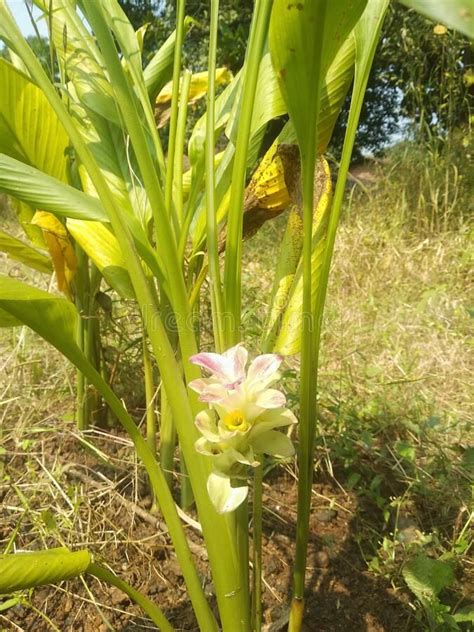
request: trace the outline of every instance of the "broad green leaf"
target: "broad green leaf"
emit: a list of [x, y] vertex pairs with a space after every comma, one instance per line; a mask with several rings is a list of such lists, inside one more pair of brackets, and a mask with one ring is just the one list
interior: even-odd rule
[[452, 566], [446, 561], [431, 559], [422, 554], [406, 563], [402, 571], [403, 576], [407, 584], [410, 589], [420, 601], [429, 601], [437, 597], [442, 590], [452, 584], [454, 580], [454, 574]]
[[92, 562], [92, 558], [89, 552], [84, 550], [72, 552], [64, 548], [58, 548], [43, 551], [27, 552], [21, 552], [13, 554], [0, 555], [0, 594], [6, 594], [16, 591], [43, 585], [56, 583], [76, 577], [84, 573]]
[[456, 622], [464, 622], [474, 624], [474, 605], [472, 603], [462, 607], [458, 610], [453, 615]]
[[399, 0], [408, 7], [412, 8], [435, 21], [442, 23], [450, 28], [457, 30], [465, 35], [470, 39], [474, 39], [474, 6], [471, 0]]
[[312, 138], [316, 112], [319, 106], [317, 102], [318, 88], [315, 79], [319, 70], [322, 81], [337, 52], [350, 33], [364, 9], [367, 0], [332, 0], [331, 4], [323, 0], [304, 0], [300, 2], [289, 2], [285, 0], [275, 0], [270, 26], [269, 38], [272, 60], [289, 113], [294, 126], [302, 155], [306, 155], [308, 147], [316, 140]]
[[[42, 91], [22, 71], [0, 58], [0, 84], [4, 87], [0, 101], [0, 151], [42, 171], [60, 180], [66, 181], [67, 160], [66, 152], [69, 142], [68, 136]], [[13, 206], [24, 231], [34, 244], [41, 247], [45, 245], [41, 230], [30, 223], [36, 209], [18, 201], [14, 201]]]
[[0, 59], [0, 84], [2, 88], [2, 96], [0, 100], [0, 153], [5, 153], [60, 180], [66, 180], [67, 159], [65, 153], [69, 140], [67, 135], [57, 117], [43, 93], [29, 78], [4, 59]]
[[77, 314], [76, 309], [70, 301], [53, 295], [44, 291], [27, 285], [17, 280], [4, 275], [0, 275], [0, 308], [35, 331], [68, 357], [74, 354], [76, 349], [75, 338]]
[[101, 53], [96, 44], [93, 34], [88, 30], [76, 9], [76, 4], [67, 0], [35, 0], [35, 4], [40, 7], [47, 17], [51, 7], [52, 38], [59, 60], [65, 74], [73, 84], [80, 102], [87, 108], [120, 127], [120, 119], [113, 93], [112, 87], [104, 69], [104, 64]]
[[98, 222], [91, 222], [67, 219], [67, 228], [76, 241], [95, 264], [102, 274], [108, 284], [124, 298], [135, 298], [135, 295], [124, 257], [121, 251], [117, 240], [113, 234], [105, 225]]
[[[96, 198], [46, 175], [11, 158], [0, 154], [0, 190], [34, 206], [50, 212], [60, 217], [108, 223], [108, 219], [100, 201]], [[156, 254], [152, 249], [141, 225], [135, 216], [125, 212], [123, 216], [127, 223], [135, 240], [138, 252], [156, 276], [164, 281]]]
[[[331, 205], [331, 180], [329, 167], [326, 161], [321, 158], [316, 170], [315, 179], [317, 183], [315, 189], [319, 196], [316, 203], [313, 218], [312, 250], [311, 263], [312, 269], [311, 286], [312, 304], [315, 309], [321, 271], [326, 245], [328, 221]], [[303, 267], [301, 259], [294, 276], [288, 296], [288, 303], [282, 318], [279, 332], [273, 349], [283, 355], [289, 355], [297, 353], [301, 347], [303, 291]]]
[[50, 259], [44, 254], [38, 251], [27, 244], [3, 231], [0, 229], [0, 251], [8, 254], [9, 257], [41, 272], [48, 273], [52, 273], [52, 267]]
[[8, 312], [0, 308], [0, 328], [8, 328], [12, 327], [21, 326], [22, 322], [14, 317]]
[[52, 213], [62, 217], [69, 217], [97, 221], [107, 221], [106, 214], [98, 200], [40, 171], [4, 154], [0, 154], [0, 190], [32, 206]]
[[[321, 93], [319, 125], [318, 126], [318, 152], [323, 153], [328, 145], [339, 114], [353, 77], [355, 52], [355, 41], [352, 33], [338, 52], [327, 73]], [[260, 146], [261, 138], [260, 132], [264, 130], [271, 117], [265, 119], [265, 115], [261, 116], [260, 109], [265, 107], [265, 94], [272, 94], [273, 103], [272, 110], [274, 117], [286, 111], [286, 106], [282, 101], [280, 90], [273, 72], [273, 79], [269, 68], [265, 65], [265, 74], [267, 86], [259, 86], [256, 101], [256, 113], [253, 118], [254, 135], [250, 142], [253, 161]], [[227, 211], [226, 198], [226, 192], [230, 185], [230, 177], [234, 147], [230, 142], [223, 155], [223, 160], [219, 161], [219, 167], [216, 175], [218, 183], [218, 198], [221, 202], [218, 213], [218, 223], [224, 219]], [[202, 200], [201, 206], [196, 213], [197, 220], [192, 227], [191, 233], [197, 250], [201, 247], [205, 231], [205, 217], [202, 211], [204, 200]], [[297, 138], [290, 120], [285, 126], [278, 138], [279, 144], [295, 144]], [[204, 117], [195, 127], [192, 136], [192, 147], [190, 142], [190, 156], [197, 152], [198, 138], [204, 139], [204, 127], [199, 127], [206, 121]], [[234, 116], [231, 110], [232, 104], [238, 96], [237, 84], [233, 93], [229, 95], [226, 105], [226, 118]], [[232, 134], [235, 126], [231, 123], [226, 133]], [[261, 60], [264, 65], [268, 59], [268, 54]]]

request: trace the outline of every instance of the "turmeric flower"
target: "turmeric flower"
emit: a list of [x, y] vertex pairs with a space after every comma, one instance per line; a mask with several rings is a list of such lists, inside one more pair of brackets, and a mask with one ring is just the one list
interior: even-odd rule
[[274, 354], [261, 355], [253, 360], [247, 370], [248, 352], [240, 343], [223, 353], [201, 353], [191, 357], [190, 361], [206, 370], [211, 376], [192, 381], [189, 386], [198, 393], [201, 401], [206, 403], [209, 408], [200, 412], [196, 418], [195, 423], [202, 436], [196, 442], [195, 447], [198, 452], [213, 459], [214, 468], [207, 482], [208, 492], [217, 510], [221, 513], [232, 511], [244, 501], [248, 492], [247, 480], [249, 467], [255, 467], [259, 465], [256, 455], [265, 454], [281, 458], [291, 457], [295, 451], [290, 438], [276, 429], [294, 424], [297, 420], [291, 411], [285, 407], [286, 399], [282, 392], [271, 387], [280, 379], [279, 368], [283, 358]]

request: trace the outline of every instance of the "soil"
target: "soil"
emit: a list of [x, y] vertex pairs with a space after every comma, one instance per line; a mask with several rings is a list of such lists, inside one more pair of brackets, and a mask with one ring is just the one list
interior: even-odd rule
[[[10, 478], [10, 483], [4, 476], [0, 491], [3, 504], [0, 534], [3, 550], [17, 526], [15, 545], [18, 550], [59, 546], [59, 535], [71, 549], [87, 546], [99, 560], [105, 560], [118, 575], [157, 602], [176, 629], [191, 632], [198, 629], [185, 591], [182, 578], [163, 524], [158, 516], [152, 516], [145, 483], [130, 474], [131, 452], [127, 444], [94, 437], [94, 446], [113, 456], [112, 467], [98, 463], [96, 456], [80, 448], [73, 434], [55, 432], [42, 439], [43, 466], [54, 472], [58, 485], [71, 496], [72, 490], [80, 491], [81, 501], [68, 521], [56, 512], [61, 496], [52, 503], [39, 483], [34, 494], [28, 493], [30, 508], [19, 525], [18, 514], [10, 509], [21, 504], [12, 487], [12, 481], [19, 485], [36, 471], [39, 481], [42, 470], [31, 455], [19, 449], [13, 441], [4, 459], [4, 471]], [[337, 632], [413, 632], [423, 629], [415, 619], [406, 594], [393, 588], [386, 579], [368, 571], [361, 549], [361, 535], [373, 510], [362, 506], [356, 495], [343, 489], [335, 479], [321, 473], [315, 478], [307, 570], [306, 631]], [[39, 632], [55, 629], [38, 611], [42, 612], [61, 631], [90, 632], [154, 630], [154, 626], [124, 594], [87, 576], [84, 581], [77, 580], [34, 590], [28, 604], [15, 606], [0, 614], [0, 630], [19, 630]], [[294, 473], [289, 469], [275, 468], [266, 478], [264, 493], [264, 629], [270, 632], [286, 630], [288, 604], [291, 590], [291, 571], [294, 549], [297, 489]], [[188, 530], [206, 591], [212, 600], [213, 589], [200, 536], [189, 526]], [[46, 509], [53, 515], [56, 523], [49, 534], [43, 527], [43, 537], [38, 537], [38, 515], [43, 516]], [[126, 468], [122, 467], [125, 459], [130, 463]], [[63, 464], [61, 471], [57, 470], [57, 463]], [[373, 511], [372, 523], [378, 519]]]

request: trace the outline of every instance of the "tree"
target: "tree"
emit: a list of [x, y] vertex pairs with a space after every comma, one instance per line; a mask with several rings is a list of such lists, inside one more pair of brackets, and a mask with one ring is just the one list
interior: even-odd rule
[[[377, 153], [389, 144], [397, 132], [401, 135], [404, 126], [424, 137], [443, 139], [453, 129], [467, 123], [472, 103], [473, 90], [472, 75], [473, 50], [466, 38], [431, 21], [397, 3], [393, 3], [388, 12], [369, 81], [354, 152], [355, 160], [365, 152]], [[235, 72], [242, 67], [254, 0], [221, 0], [220, 9], [218, 64], [225, 65]], [[150, 51], [159, 46], [174, 28], [176, 13], [174, 0], [121, 0], [122, 6], [136, 28], [146, 22], [151, 23], [145, 49]], [[198, 22], [186, 37], [183, 59], [185, 65], [195, 71], [206, 69], [207, 63], [209, 5], [199, 0], [187, 0], [186, 11]], [[332, 141], [331, 150], [337, 157], [341, 150], [350, 102], [350, 94], [344, 106]]]

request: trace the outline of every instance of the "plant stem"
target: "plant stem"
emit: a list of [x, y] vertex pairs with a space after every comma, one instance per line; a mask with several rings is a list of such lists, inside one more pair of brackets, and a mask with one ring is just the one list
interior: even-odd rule
[[301, 155], [303, 212], [303, 301], [302, 310], [299, 437], [298, 450], [298, 516], [296, 528], [296, 546], [293, 576], [293, 597], [290, 612], [289, 631], [297, 632], [301, 631], [304, 609], [304, 599], [305, 581], [313, 475], [313, 457], [316, 420], [316, 391], [317, 359], [314, 355], [314, 326], [316, 322], [312, 297], [313, 280], [312, 255], [314, 205], [314, 176], [318, 143], [318, 130], [321, 88], [321, 62], [324, 33], [326, 3], [321, 3], [318, 11], [319, 29], [318, 37], [314, 41], [314, 73], [315, 81], [307, 106], [312, 112], [310, 124], [304, 135], [300, 132], [298, 139]]
[[[76, 277], [76, 292], [75, 301], [78, 313], [76, 332], [76, 343], [81, 350], [86, 353], [86, 336], [87, 324], [85, 318], [88, 312], [87, 290], [88, 280], [88, 258], [82, 249], [77, 244], [75, 249], [78, 269]], [[79, 370], [76, 374], [76, 421], [78, 430], [83, 431], [87, 429], [89, 425], [89, 420], [87, 396], [87, 382], [85, 377]]]
[[192, 74], [187, 68], [183, 73], [181, 83], [179, 109], [177, 119], [176, 136], [174, 157], [173, 192], [177, 218], [179, 226], [182, 226], [184, 217], [183, 200], [183, 162], [185, 138], [187, 118], [189, 92], [191, 82]]
[[251, 27], [244, 69], [243, 87], [240, 107], [234, 164], [233, 165], [230, 204], [229, 203], [227, 234], [225, 255], [224, 290], [226, 316], [225, 323], [225, 340], [226, 346], [232, 346], [240, 340], [241, 310], [241, 268], [243, 203], [246, 177], [247, 161], [252, 119], [260, 64], [267, 35], [269, 19], [272, 6], [272, 0], [261, 0], [255, 4], [254, 17]]
[[[76, 419], [77, 429], [81, 432], [88, 428], [85, 406], [86, 398], [86, 382], [85, 377], [79, 369], [76, 373]], [[81, 350], [84, 351], [84, 321], [81, 314], [79, 312], [76, 328], [76, 343]]]
[[[145, 392], [146, 418], [146, 435], [147, 443], [152, 453], [156, 459], [156, 417], [154, 405], [155, 391], [153, 376], [153, 368], [147, 343], [147, 337], [145, 327], [142, 328], [143, 334], [142, 343], [144, 372]], [[150, 490], [153, 500], [151, 509], [156, 510], [156, 499], [154, 495], [152, 486], [150, 484]]]
[[170, 117], [168, 149], [168, 154], [166, 178], [165, 193], [165, 205], [170, 218], [173, 216], [172, 206], [173, 200], [174, 164], [175, 158], [176, 136], [180, 88], [180, 81], [182, 50], [184, 35], [185, 0], [177, 0], [176, 33], [176, 40], [174, 52], [172, 87], [171, 112]]
[[221, 353], [224, 349], [223, 328], [223, 303], [218, 246], [217, 224], [215, 196], [215, 169], [214, 165], [215, 147], [214, 131], [215, 127], [215, 83], [217, 44], [219, 0], [211, 0], [210, 32], [209, 41], [208, 72], [208, 87], [206, 99], [206, 131], [205, 154], [206, 188], [206, 216], [207, 248], [208, 254], [214, 339], [216, 351]]
[[146, 411], [146, 434], [148, 446], [154, 455], [156, 455], [156, 417], [154, 409], [154, 402], [155, 392], [153, 376], [153, 369], [147, 343], [146, 334], [144, 329], [142, 342], [143, 354], [144, 375], [145, 387]]
[[140, 606], [158, 628], [163, 632], [174, 632], [174, 629], [168, 621], [159, 607], [144, 595], [139, 592], [113, 573], [95, 563], [91, 563], [86, 572], [111, 585], [116, 587], [121, 590], [131, 598], [136, 603]]
[[252, 607], [253, 632], [261, 632], [262, 616], [262, 516], [262, 498], [263, 476], [263, 460], [262, 456], [256, 456], [256, 460], [260, 461], [259, 466], [255, 469], [254, 476], [253, 511], [253, 584]]
[[162, 382], [160, 391], [161, 395], [160, 408], [160, 461], [163, 472], [168, 485], [171, 490], [173, 477], [174, 455], [176, 444], [176, 429], [173, 420], [171, 411], [165, 389]]

